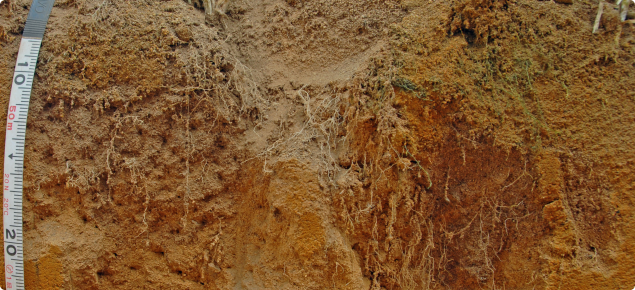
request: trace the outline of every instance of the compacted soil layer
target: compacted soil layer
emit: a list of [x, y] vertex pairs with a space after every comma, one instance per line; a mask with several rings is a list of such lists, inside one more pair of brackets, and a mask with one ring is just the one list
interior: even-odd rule
[[[635, 26], [620, 22], [615, 5], [607, 2], [597, 34], [591, 33], [599, 3], [591, 0], [553, 1], [521, 0], [322, 0], [234, 0], [205, 11], [207, 1], [157, 0], [57, 0], [44, 39], [35, 77], [28, 122], [24, 178], [24, 246], [27, 289], [633, 289], [635, 280]], [[5, 119], [17, 51], [31, 0], [5, 0], [0, 6], [0, 109]]]

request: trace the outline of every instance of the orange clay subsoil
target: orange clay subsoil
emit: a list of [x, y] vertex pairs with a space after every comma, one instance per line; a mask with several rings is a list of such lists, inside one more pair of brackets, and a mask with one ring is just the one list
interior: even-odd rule
[[[225, 14], [206, 14], [198, 1], [166, 0], [57, 0], [45, 35], [34, 84], [27, 130], [24, 197], [26, 289], [632, 289], [635, 285], [635, 25], [619, 23], [614, 5], [608, 3], [597, 34], [591, 34], [598, 3], [590, 0], [573, 0], [573, 4], [531, 0], [319, 0], [231, 0]], [[30, 0], [10, 0], [0, 5], [0, 117], [4, 121], [16, 56]]]

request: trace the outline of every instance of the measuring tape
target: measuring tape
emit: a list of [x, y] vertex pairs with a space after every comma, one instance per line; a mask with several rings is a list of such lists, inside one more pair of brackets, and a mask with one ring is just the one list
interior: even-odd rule
[[14, 74], [7, 116], [3, 184], [3, 215], [4, 237], [5, 275], [6, 289], [24, 289], [23, 232], [22, 212], [24, 151], [28, 112], [33, 81], [40, 48], [48, 19], [55, 0], [34, 0], [32, 4], [28, 15], [20, 45]]

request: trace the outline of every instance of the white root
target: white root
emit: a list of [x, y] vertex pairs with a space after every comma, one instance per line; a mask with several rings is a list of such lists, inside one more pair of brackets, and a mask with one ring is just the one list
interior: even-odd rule
[[602, 13], [603, 15], [604, 2], [601, 1], [599, 4], [598, 12], [594, 24], [592, 33], [597, 33], [600, 24]]
[[617, 4], [619, 11], [620, 19], [622, 22], [626, 21], [627, 16], [628, 12], [629, 1], [627, 0], [618, 0], [616, 4]]

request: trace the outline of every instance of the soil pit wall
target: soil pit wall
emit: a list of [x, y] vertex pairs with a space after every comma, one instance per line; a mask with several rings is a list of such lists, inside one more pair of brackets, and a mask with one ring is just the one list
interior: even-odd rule
[[[25, 260], [27, 289], [476, 289], [631, 289], [635, 283], [632, 261], [635, 230], [633, 214], [633, 147], [635, 43], [632, 26], [620, 24], [609, 10], [597, 35], [590, 34], [596, 3], [577, 1], [570, 5], [538, 1], [356, 1], [231, 1], [224, 15], [209, 15], [184, 1], [75, 1], [56, 1], [43, 45], [33, 90], [27, 136], [24, 193]], [[15, 0], [0, 5], [0, 94], [6, 107], [19, 40], [30, 4]]]

